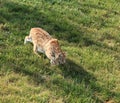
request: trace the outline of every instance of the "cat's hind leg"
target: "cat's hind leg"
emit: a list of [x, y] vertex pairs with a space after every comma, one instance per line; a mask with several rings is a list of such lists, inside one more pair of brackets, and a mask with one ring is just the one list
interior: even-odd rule
[[26, 44], [28, 42], [32, 42], [32, 38], [28, 36], [26, 36], [24, 40], [24, 44]]

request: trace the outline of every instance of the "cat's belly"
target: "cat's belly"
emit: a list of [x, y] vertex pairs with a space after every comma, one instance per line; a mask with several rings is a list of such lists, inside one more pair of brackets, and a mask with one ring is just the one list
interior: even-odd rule
[[45, 53], [45, 52], [42, 48], [38, 47], [37, 50], [38, 52]]

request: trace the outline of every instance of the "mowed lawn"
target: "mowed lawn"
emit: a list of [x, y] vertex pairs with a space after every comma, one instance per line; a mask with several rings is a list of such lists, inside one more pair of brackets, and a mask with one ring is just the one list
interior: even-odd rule
[[[120, 1], [118, 0], [0, 0], [0, 103], [120, 103]], [[27, 34], [28, 36], [31, 27], [40, 27], [44, 29], [50, 33], [53, 37], [58, 39], [60, 43], [62, 50], [66, 52], [66, 64], [57, 66], [51, 66], [48, 60], [44, 54], [40, 54], [41, 58], [37, 57], [33, 52], [33, 46], [30, 42], [24, 45], [24, 39]]]

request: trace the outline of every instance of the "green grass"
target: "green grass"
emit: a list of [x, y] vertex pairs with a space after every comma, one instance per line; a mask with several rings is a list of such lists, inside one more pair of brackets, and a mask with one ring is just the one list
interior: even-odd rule
[[[119, 0], [0, 0], [0, 103], [108, 103], [106, 102], [120, 103], [120, 38], [120, 4]], [[62, 48], [67, 54], [67, 62], [65, 65], [55, 66], [51, 66], [48, 59], [41, 53], [41, 58], [37, 57], [33, 52], [33, 46], [29, 43], [25, 45], [23, 44], [25, 36], [29, 34], [29, 30], [33, 27], [42, 27], [47, 31], [54, 37], [58, 39]]]

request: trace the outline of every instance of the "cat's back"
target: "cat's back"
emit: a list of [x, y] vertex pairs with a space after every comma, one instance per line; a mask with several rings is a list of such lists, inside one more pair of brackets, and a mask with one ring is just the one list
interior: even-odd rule
[[51, 39], [52, 38], [49, 33], [44, 30], [41, 28], [31, 28], [30, 33], [30, 37], [31, 37], [33, 41], [37, 41], [38, 43], [38, 41], [42, 43], [43, 42], [45, 42]]
[[30, 33], [30, 37], [32, 38], [32, 42], [35, 44], [36, 44], [41, 47], [43, 48], [46, 43], [50, 40], [52, 39], [52, 38], [49, 33], [44, 30], [41, 28], [31, 28]]
[[51, 37], [50, 34], [41, 28], [31, 28], [30, 33], [31, 37], [37, 36], [40, 35], [46, 37]]

